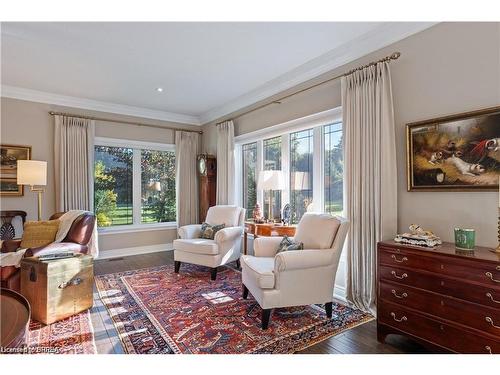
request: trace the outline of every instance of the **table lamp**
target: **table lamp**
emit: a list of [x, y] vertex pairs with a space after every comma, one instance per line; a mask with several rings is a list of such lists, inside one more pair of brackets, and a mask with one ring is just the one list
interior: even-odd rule
[[32, 192], [38, 193], [38, 219], [40, 222], [42, 215], [42, 194], [45, 190], [42, 188], [34, 188], [35, 185], [41, 186], [45, 186], [47, 183], [47, 162], [43, 161], [25, 160], [17, 160], [17, 185], [29, 185]]
[[307, 172], [295, 172], [291, 175], [293, 176], [292, 186], [292, 190], [309, 190], [309, 173]]
[[161, 185], [162, 184], [158, 181], [153, 181], [148, 184], [148, 188], [150, 191], [159, 192], [162, 190]]
[[[310, 189], [310, 172], [297, 171], [292, 173], [291, 189], [295, 191], [301, 191]], [[304, 198], [303, 204], [304, 212], [308, 212], [308, 208], [312, 203], [309, 198]]]
[[269, 190], [269, 205], [268, 220], [272, 220], [273, 216], [272, 201], [272, 194], [273, 190], [280, 190], [284, 189], [284, 181], [283, 174], [281, 170], [265, 170], [259, 172], [258, 185], [258, 189]]

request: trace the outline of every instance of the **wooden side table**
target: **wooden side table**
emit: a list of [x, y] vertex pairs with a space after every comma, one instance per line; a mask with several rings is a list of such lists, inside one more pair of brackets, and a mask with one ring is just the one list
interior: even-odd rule
[[254, 238], [258, 238], [258, 236], [294, 236], [296, 231], [296, 225], [285, 225], [270, 223], [264, 223], [260, 224], [249, 221], [245, 222], [244, 239], [244, 255], [247, 255], [248, 248], [247, 244], [248, 238], [248, 234], [253, 235]]

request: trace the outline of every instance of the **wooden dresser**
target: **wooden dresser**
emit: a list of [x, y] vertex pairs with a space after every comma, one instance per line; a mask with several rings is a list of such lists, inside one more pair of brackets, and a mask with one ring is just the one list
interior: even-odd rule
[[500, 256], [486, 248], [477, 247], [473, 254], [458, 253], [453, 244], [447, 243], [432, 249], [397, 244], [393, 241], [378, 243], [377, 280], [377, 333], [379, 341], [384, 341], [387, 335], [393, 333], [406, 335], [438, 351], [448, 351], [460, 353], [482, 353], [500, 354]]

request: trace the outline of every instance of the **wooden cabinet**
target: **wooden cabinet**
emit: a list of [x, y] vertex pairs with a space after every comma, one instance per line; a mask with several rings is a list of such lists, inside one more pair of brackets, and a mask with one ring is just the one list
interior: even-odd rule
[[199, 187], [199, 220], [201, 224], [205, 220], [208, 208], [216, 204], [216, 191], [217, 169], [216, 157], [206, 154], [198, 155], [198, 165]]
[[273, 223], [256, 223], [248, 221], [245, 222], [244, 237], [244, 255], [247, 255], [248, 251], [248, 234], [252, 235], [254, 239], [260, 236], [287, 236], [291, 237], [295, 236], [297, 225], [289, 225], [285, 226], [281, 224], [277, 225]]
[[485, 353], [500, 354], [500, 256], [484, 248], [478, 248], [471, 254], [457, 252], [452, 244], [446, 243], [436, 248], [430, 249], [404, 245], [391, 241], [378, 243], [377, 272], [378, 285], [377, 304], [377, 332], [379, 341], [383, 341], [387, 335], [393, 333], [406, 335], [437, 350], [465, 353]]
[[93, 258], [89, 255], [79, 255], [72, 258], [48, 261], [40, 261], [35, 257], [25, 258], [21, 264], [21, 293], [30, 303], [32, 310], [32, 318], [45, 324], [49, 324], [68, 317], [92, 307], [93, 303]]

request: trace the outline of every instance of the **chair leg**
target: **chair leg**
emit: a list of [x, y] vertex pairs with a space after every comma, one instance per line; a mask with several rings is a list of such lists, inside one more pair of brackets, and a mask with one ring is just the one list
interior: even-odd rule
[[325, 308], [327, 317], [330, 319], [332, 318], [332, 307], [333, 303], [332, 302], [328, 302], [326, 303], [325, 304]]
[[242, 284], [243, 292], [243, 299], [247, 299], [248, 297], [249, 290], [248, 289], [244, 284]]
[[268, 329], [269, 324], [272, 311], [272, 309], [263, 309], [262, 312], [262, 320], [261, 318], [262, 325], [262, 329], [264, 330]]
[[179, 273], [181, 262], [179, 261], [174, 261], [174, 271], [175, 273]]
[[237, 259], [236, 262], [237, 269], [240, 269], [241, 267], [240, 259]]
[[211, 268], [211, 279], [212, 281], [216, 280], [217, 272], [217, 267], [213, 267], [215, 268]]

